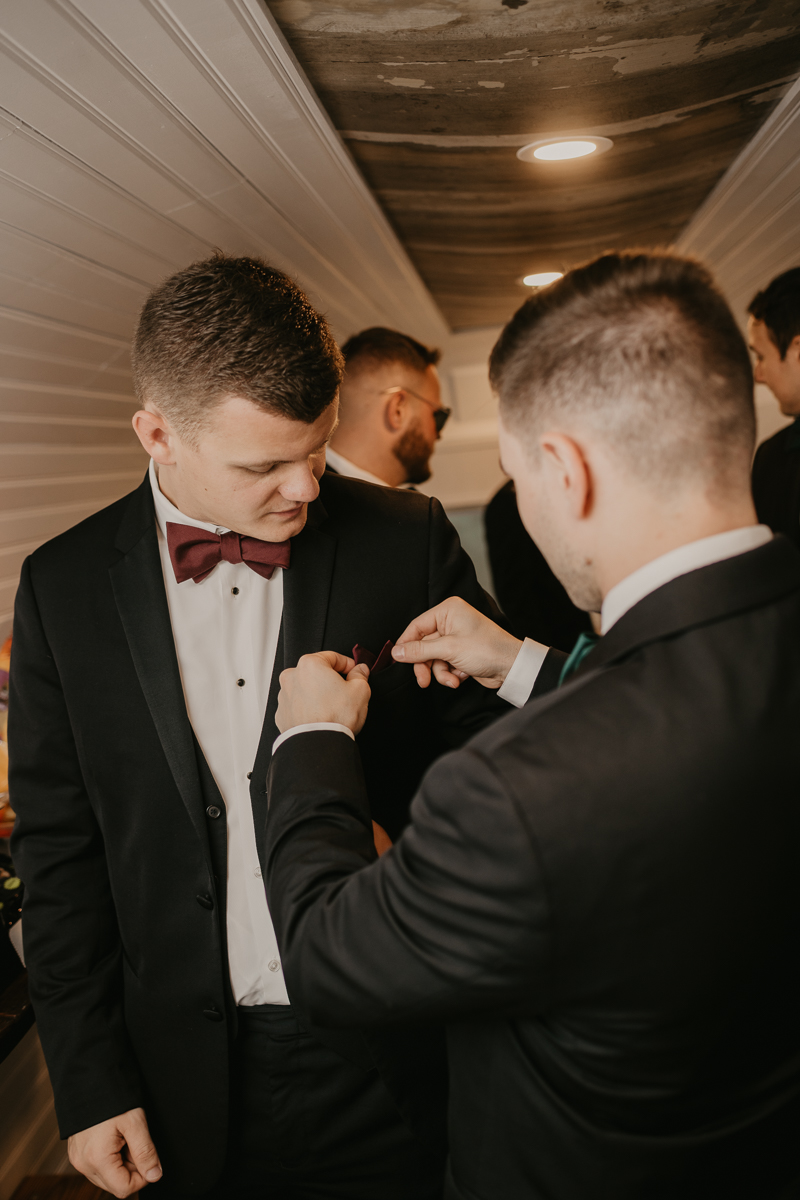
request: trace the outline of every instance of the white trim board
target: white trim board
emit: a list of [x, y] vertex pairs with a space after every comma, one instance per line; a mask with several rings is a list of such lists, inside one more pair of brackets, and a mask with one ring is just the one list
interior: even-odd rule
[[800, 83], [798, 79], [730, 167], [676, 241], [675, 250], [697, 255], [711, 266], [738, 319], [743, 322], [751, 297], [775, 275], [800, 263]]

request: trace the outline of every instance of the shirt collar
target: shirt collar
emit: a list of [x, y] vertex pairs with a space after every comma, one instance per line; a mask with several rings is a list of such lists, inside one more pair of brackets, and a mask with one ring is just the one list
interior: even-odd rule
[[345, 477], [352, 478], [384, 487], [392, 486], [370, 472], [357, 466], [340, 454], [328, 447], [326, 451], [326, 461], [339, 474]]
[[187, 525], [218, 534], [229, 532], [228, 528], [205, 522], [189, 517], [178, 510], [160, 489], [155, 461], [151, 459], [149, 469], [149, 479], [153, 495], [157, 522], [162, 535], [166, 538], [166, 526], [167, 522]]
[[747, 552], [770, 541], [774, 535], [766, 525], [752, 525], [703, 538], [679, 547], [657, 558], [638, 569], [610, 589], [603, 602], [601, 613], [601, 631], [604, 635], [624, 614], [647, 595], [674, 579], [697, 569]]

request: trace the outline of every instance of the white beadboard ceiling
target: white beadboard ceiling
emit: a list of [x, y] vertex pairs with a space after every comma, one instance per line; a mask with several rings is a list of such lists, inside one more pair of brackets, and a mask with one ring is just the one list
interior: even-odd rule
[[220, 247], [227, 252], [258, 254], [292, 274], [327, 315], [339, 338], [374, 322], [400, 326], [426, 340], [443, 340], [449, 334], [444, 320], [320, 106], [267, 10], [254, 0], [4, 0], [0, 10], [0, 636], [8, 631], [21, 561], [35, 546], [131, 489], [144, 473], [145, 459], [130, 428], [133, 398], [127, 349], [138, 311], [151, 286], [170, 273]]

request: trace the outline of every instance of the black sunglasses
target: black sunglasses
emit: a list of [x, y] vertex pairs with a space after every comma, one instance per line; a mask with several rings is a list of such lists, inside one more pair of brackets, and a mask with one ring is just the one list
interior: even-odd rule
[[427, 405], [431, 408], [437, 434], [440, 434], [452, 413], [452, 409], [447, 407], [434, 407], [433, 402], [424, 397], [407, 387], [396, 386], [384, 390], [386, 393], [391, 392], [403, 391], [407, 392]]

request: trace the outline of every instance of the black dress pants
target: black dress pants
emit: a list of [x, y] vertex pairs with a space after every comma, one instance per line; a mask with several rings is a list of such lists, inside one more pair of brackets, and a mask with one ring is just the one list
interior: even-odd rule
[[213, 1194], [216, 1200], [438, 1200], [442, 1194], [444, 1164], [422, 1145], [403, 1121], [377, 1070], [365, 1071], [348, 1062], [303, 1030], [288, 1006], [266, 1005], [240, 1009], [232, 1079], [228, 1153], [225, 1174]]

